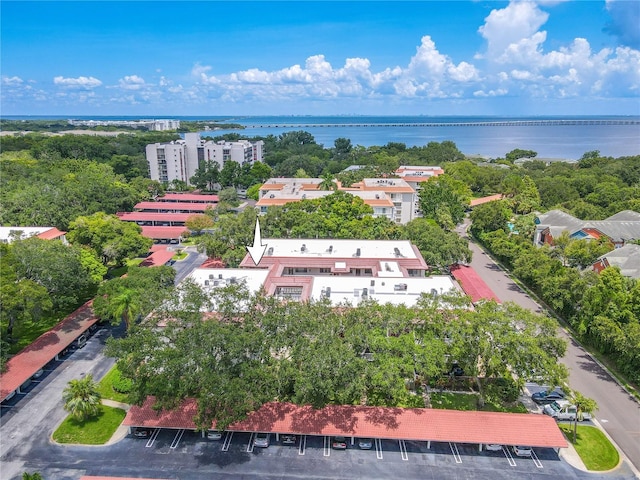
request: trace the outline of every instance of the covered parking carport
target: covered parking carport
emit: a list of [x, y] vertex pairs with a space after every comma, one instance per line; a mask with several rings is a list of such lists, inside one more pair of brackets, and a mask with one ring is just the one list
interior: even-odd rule
[[[245, 420], [230, 425], [226, 430], [234, 432], [263, 432], [302, 435], [360, 437], [399, 440], [425, 441], [429, 449], [431, 442], [447, 442], [477, 444], [481, 450], [483, 444], [522, 445], [543, 448], [567, 448], [568, 443], [554, 420], [546, 415], [491, 412], [463, 411], [432, 409], [411, 409], [388, 407], [329, 405], [321, 409], [287, 403], [272, 402], [249, 414]], [[196, 430], [195, 418], [197, 411], [197, 402], [189, 398], [174, 410], [153, 410], [154, 398], [149, 397], [142, 406], [132, 406], [122, 423], [131, 428], [138, 427], [184, 429]]]
[[26, 388], [33, 377], [51, 361], [59, 359], [60, 355], [68, 348], [83, 334], [99, 320], [93, 313], [92, 300], [87, 302], [51, 329], [40, 336], [32, 343], [7, 361], [5, 372], [0, 375], [0, 401], [8, 400], [17, 393], [22, 393], [21, 388]]

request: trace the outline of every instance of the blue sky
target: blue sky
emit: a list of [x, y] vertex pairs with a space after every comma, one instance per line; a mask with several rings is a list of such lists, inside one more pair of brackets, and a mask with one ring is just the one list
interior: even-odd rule
[[1, 115], [289, 115], [371, 114], [380, 115], [640, 115], [640, 0], [532, 1], [469, 1], [351, 2], [139, 1], [45, 2], [1, 0], [0, 35]]

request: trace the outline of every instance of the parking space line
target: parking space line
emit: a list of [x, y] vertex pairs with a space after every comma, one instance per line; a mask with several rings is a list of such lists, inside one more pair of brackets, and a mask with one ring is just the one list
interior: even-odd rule
[[457, 444], [450, 442], [449, 441], [449, 445], [455, 460], [455, 463], [460, 464], [462, 463], [462, 459], [461, 459], [457, 445]]
[[222, 446], [221, 451], [225, 451], [224, 452], [228, 451], [230, 446], [233, 435], [233, 432], [227, 432], [227, 433]]
[[381, 439], [376, 438], [374, 441], [375, 442], [376, 454], [377, 458], [379, 459], [383, 459], [383, 453]]
[[254, 438], [256, 434], [256, 432], [252, 432], [250, 438], [249, 442], [247, 446], [246, 452], [248, 453], [252, 453], [254, 448]]
[[323, 455], [326, 457], [330, 456], [330, 447], [331, 443], [330, 438], [329, 436], [325, 436], [324, 439], [324, 450]]
[[516, 465], [516, 463], [511, 453], [508, 448], [508, 447], [503, 446], [502, 449], [504, 454], [507, 459], [510, 466], [515, 467]]
[[408, 456], [405, 441], [403, 440], [399, 440], [399, 446], [402, 459], [402, 460], [407, 461], [408, 461]]
[[300, 441], [299, 450], [298, 454], [301, 455], [305, 455], [306, 444], [306, 440], [307, 436], [305, 435], [303, 435]]
[[176, 449], [185, 431], [184, 429], [180, 429], [176, 434], [173, 440], [171, 446], [170, 444], [170, 449]]
[[535, 452], [532, 448], [531, 451], [531, 456], [537, 468], [543, 468], [543, 466], [539, 459], [535, 453]]
[[148, 448], [152, 447], [160, 431], [160, 429], [154, 429], [145, 447]]

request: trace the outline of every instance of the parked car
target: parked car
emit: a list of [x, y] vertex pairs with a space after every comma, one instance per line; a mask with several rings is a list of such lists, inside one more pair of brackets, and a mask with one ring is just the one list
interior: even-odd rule
[[87, 338], [86, 334], [81, 334], [76, 340], [74, 344], [75, 348], [79, 349], [83, 348], [86, 344], [87, 342]]
[[453, 362], [451, 368], [449, 372], [449, 375], [458, 376], [464, 376], [465, 374], [464, 370], [463, 369], [457, 362]]
[[288, 434], [284, 434], [286, 435], [282, 435], [282, 444], [285, 445], [295, 445], [296, 441], [296, 436], [294, 435]]
[[133, 436], [137, 438], [142, 438], [142, 439], [150, 437], [152, 432], [152, 429], [146, 428], [135, 428], [133, 431]]
[[367, 450], [371, 449], [373, 443], [372, 439], [368, 438], [360, 438], [358, 442], [358, 446], [360, 449]]
[[487, 451], [502, 451], [503, 449], [502, 445], [500, 444], [487, 444], [486, 443], [485, 448]]
[[531, 397], [535, 403], [543, 405], [552, 403], [558, 400], [562, 400], [566, 397], [563, 392], [555, 390], [550, 392], [544, 391], [534, 393]]
[[268, 433], [257, 433], [254, 440], [254, 446], [256, 447], [265, 448], [269, 447], [270, 443], [270, 434]]
[[341, 436], [337, 436], [333, 438], [332, 444], [332, 448], [338, 450], [343, 450], [347, 448], [347, 445], [345, 437]]
[[32, 379], [36, 379], [40, 377], [44, 374], [44, 370], [43, 369], [39, 369], [32, 377]]
[[207, 433], [207, 439], [212, 440], [220, 440], [222, 437], [222, 432], [215, 430], [209, 430]]
[[513, 446], [513, 451], [516, 456], [523, 457], [528, 457], [532, 455], [532, 451], [531, 447], [527, 446]]
[[558, 400], [544, 406], [543, 413], [549, 415], [557, 420], [564, 420], [573, 421], [577, 419], [578, 421], [591, 420], [591, 414], [587, 412], [582, 412], [578, 413], [577, 407], [566, 400]]

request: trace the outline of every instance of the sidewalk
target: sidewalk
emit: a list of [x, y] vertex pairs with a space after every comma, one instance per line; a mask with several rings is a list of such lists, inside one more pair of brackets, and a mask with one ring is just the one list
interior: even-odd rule
[[[129, 432], [129, 428], [121, 424], [116, 430], [112, 436], [104, 445], [105, 446], [111, 445], [121, 440], [127, 436]], [[115, 408], [119, 408], [127, 411], [132, 407], [128, 404], [107, 399], [102, 399], [101, 401], [103, 405]]]

